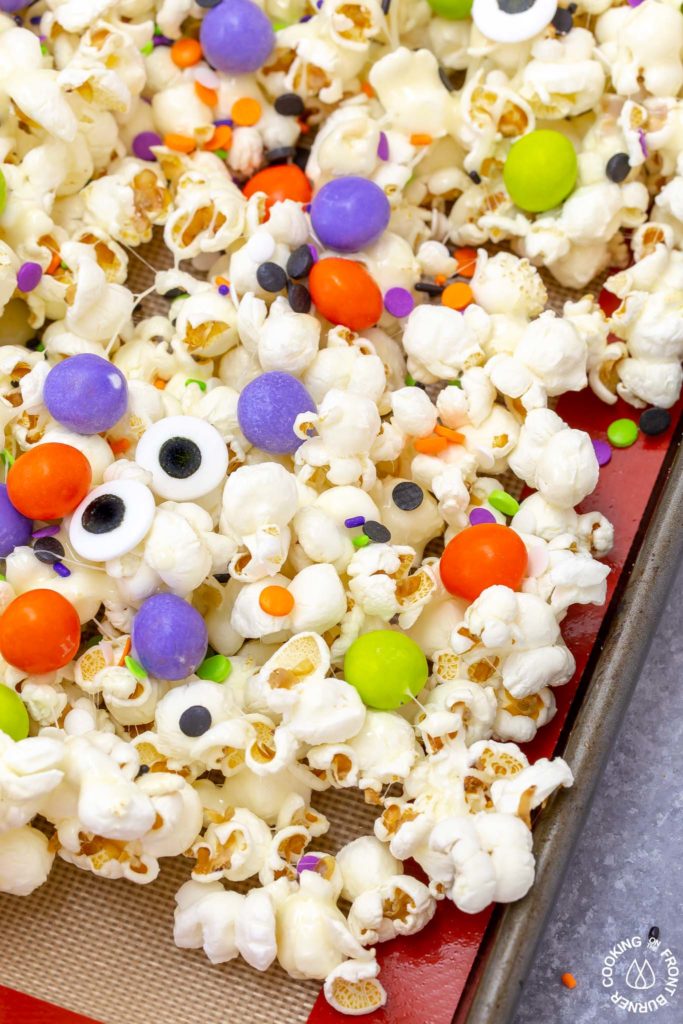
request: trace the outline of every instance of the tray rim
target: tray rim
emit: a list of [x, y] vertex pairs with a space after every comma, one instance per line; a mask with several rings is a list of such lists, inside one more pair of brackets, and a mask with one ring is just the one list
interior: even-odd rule
[[[615, 593], [605, 627], [595, 643], [601, 648], [596, 660], [586, 668], [581, 686], [588, 686], [568, 733], [562, 735], [556, 752], [567, 759], [575, 776], [574, 786], [557, 794], [534, 826], [534, 850], [536, 857], [536, 880], [528, 896], [494, 915], [451, 1024], [511, 1024], [521, 999], [527, 977], [574, 848], [580, 836], [608, 758], [628, 708], [658, 624], [659, 615], [683, 557], [683, 442], [680, 423], [653, 494], [649, 520], [641, 540], [636, 537], [629, 555], [626, 584]], [[466, 996], [473, 985], [475, 990], [471, 1003]]]

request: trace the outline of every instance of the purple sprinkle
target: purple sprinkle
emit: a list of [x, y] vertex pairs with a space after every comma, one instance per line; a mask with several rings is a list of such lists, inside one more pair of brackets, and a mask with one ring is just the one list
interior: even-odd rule
[[411, 294], [408, 290], [400, 287], [393, 287], [386, 292], [384, 296], [384, 303], [385, 307], [389, 313], [398, 318], [406, 317], [411, 313], [414, 308], [415, 303]]
[[31, 24], [40, 24], [42, 18], [41, 14], [36, 16], [32, 16], [30, 19]]
[[306, 854], [300, 858], [297, 865], [297, 873], [300, 874], [305, 871], [315, 871], [321, 858], [316, 855], [310, 854]]
[[640, 147], [643, 155], [646, 159], [649, 154], [645, 133], [643, 129], [639, 129], [638, 132]]
[[70, 576], [71, 574], [70, 570], [64, 565], [58, 561], [53, 563], [53, 569], [60, 577], [65, 578]]
[[630, 7], [636, 7], [640, 5], [643, 1], [644, 0], [628, 0], [628, 3]]
[[346, 519], [344, 522], [345, 527], [352, 528], [362, 526], [365, 524], [366, 520], [364, 516], [356, 516]]
[[477, 507], [472, 510], [469, 515], [470, 524], [473, 526], [497, 522], [495, 516], [488, 510], [482, 507]]
[[388, 161], [390, 153], [388, 139], [384, 132], [380, 132], [377, 154], [382, 161]]
[[145, 131], [136, 135], [132, 144], [132, 149], [135, 156], [142, 160], [149, 162], [154, 162], [156, 158], [151, 149], [152, 146], [160, 146], [162, 143], [162, 139], [157, 133], [150, 131]]
[[603, 440], [593, 440], [593, 445], [598, 463], [599, 466], [603, 466], [611, 461], [612, 451], [610, 444]]
[[214, 126], [228, 126], [232, 127], [234, 123], [232, 119], [228, 118], [224, 118], [222, 119], [218, 119], [213, 122]]
[[36, 288], [42, 279], [43, 273], [42, 267], [37, 262], [25, 262], [19, 269], [17, 276], [17, 285], [20, 291], [25, 293], [30, 292]]
[[44, 527], [31, 534], [33, 539], [38, 539], [55, 536], [60, 532], [60, 526], [55, 524], [50, 526]]
[[218, 289], [219, 293], [220, 294], [224, 296], [228, 294], [229, 292], [229, 288], [227, 285], [223, 284], [221, 285], [220, 285]]
[[300, 23], [305, 23], [312, 19], [313, 15], [306, 15], [300, 18]]
[[319, 261], [319, 254], [318, 250], [315, 245], [309, 243], [308, 247], [315, 264]]
[[174, 41], [168, 37], [164, 35], [159, 34], [155, 34], [152, 41], [154, 46], [172, 46]]

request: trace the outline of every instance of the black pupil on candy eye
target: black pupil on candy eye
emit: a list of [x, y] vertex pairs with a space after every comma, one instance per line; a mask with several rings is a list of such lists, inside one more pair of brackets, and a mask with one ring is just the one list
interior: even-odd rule
[[179, 726], [181, 731], [186, 735], [190, 737], [197, 737], [202, 735], [209, 730], [212, 724], [212, 717], [210, 711], [205, 707], [200, 705], [196, 705], [188, 708], [182, 713], [179, 719]]
[[522, 13], [532, 8], [535, 4], [537, 0], [497, 0], [497, 3], [500, 10], [508, 14], [513, 15]]
[[196, 443], [189, 438], [181, 437], [169, 438], [161, 447], [159, 454], [159, 464], [167, 475], [176, 479], [186, 479], [193, 475], [201, 467], [202, 457], [200, 449]]
[[84, 530], [92, 534], [103, 534], [111, 532], [120, 526], [125, 516], [125, 503], [119, 496], [112, 494], [103, 494], [96, 498], [88, 505], [83, 514], [81, 520]]

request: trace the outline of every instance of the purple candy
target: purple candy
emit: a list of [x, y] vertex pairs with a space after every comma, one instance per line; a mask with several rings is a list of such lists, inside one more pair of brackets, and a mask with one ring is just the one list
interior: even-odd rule
[[380, 160], [388, 162], [390, 154], [388, 138], [384, 132], [380, 132], [377, 154]]
[[134, 155], [139, 159], [149, 162], [153, 162], [157, 159], [151, 149], [152, 146], [158, 146], [162, 145], [162, 139], [157, 133], [150, 131], [144, 131], [136, 135], [132, 143], [132, 150]]
[[90, 435], [106, 431], [115, 425], [126, 412], [128, 404], [128, 392], [126, 380], [122, 372], [107, 360], [94, 354], [84, 353], [67, 358], [50, 370], [45, 381], [43, 399], [50, 413], [57, 422], [77, 433]]
[[237, 412], [240, 429], [252, 445], [272, 454], [293, 454], [304, 441], [293, 432], [294, 421], [300, 413], [316, 412], [316, 405], [312, 397], [298, 379], [288, 373], [273, 371], [263, 374], [251, 381], [242, 391], [238, 401]]
[[14, 13], [28, 6], [31, 0], [0, 0], [0, 11], [7, 13]]
[[385, 307], [389, 313], [399, 318], [407, 316], [412, 312], [415, 304], [411, 293], [406, 289], [399, 287], [395, 287], [388, 290], [384, 297], [384, 303]]
[[612, 449], [609, 443], [603, 440], [593, 440], [593, 445], [598, 463], [599, 466], [603, 466], [610, 462], [612, 457]]
[[491, 512], [484, 508], [479, 507], [472, 510], [469, 515], [469, 521], [472, 526], [497, 522], [496, 518]]
[[183, 599], [172, 594], [156, 594], [145, 600], [134, 618], [132, 630], [132, 645], [138, 659], [149, 674], [158, 678], [174, 681], [183, 679], [192, 674], [205, 658], [208, 642], [208, 635], [205, 623], [199, 612]]
[[311, 222], [317, 236], [326, 247], [343, 252], [355, 252], [376, 241], [388, 226], [391, 211], [389, 202], [383, 190], [372, 181], [356, 176], [348, 176], [334, 179], [323, 186], [315, 196], [311, 205]]
[[43, 270], [39, 263], [33, 262], [25, 262], [19, 269], [17, 276], [17, 285], [20, 291], [26, 293], [35, 289], [41, 281], [43, 274]]
[[242, 74], [258, 71], [265, 62], [275, 46], [275, 34], [269, 19], [262, 10], [249, 0], [226, 0], [209, 10], [203, 20], [200, 31], [200, 40], [205, 58], [212, 67], [228, 74]]
[[7, 493], [6, 484], [0, 484], [0, 557], [7, 557], [16, 547], [29, 544], [33, 525], [32, 521], [20, 513], [11, 503]]

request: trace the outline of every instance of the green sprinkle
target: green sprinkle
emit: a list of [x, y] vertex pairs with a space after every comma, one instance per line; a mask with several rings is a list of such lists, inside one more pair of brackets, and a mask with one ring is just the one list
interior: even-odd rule
[[65, 262], [64, 261], [60, 261], [60, 268], [64, 270], [69, 270], [69, 268]]
[[289, 27], [288, 23], [280, 20], [273, 20], [272, 25], [275, 32], [280, 31]]
[[370, 539], [366, 534], [361, 534], [353, 538], [352, 542], [355, 548], [361, 548], [366, 546], [370, 543]]
[[220, 159], [225, 160], [228, 158], [228, 154], [226, 150], [222, 148], [220, 148], [214, 151], [214, 155]]
[[6, 581], [6, 577], [4, 574], [0, 573], [0, 582], [4, 582]]
[[184, 292], [175, 296], [171, 299], [171, 303], [173, 303], [181, 299], [184, 299], [189, 297], [189, 293]]
[[152, 53], [154, 48], [153, 42], [150, 41], [142, 47], [140, 52], [144, 55], [148, 55]]
[[13, 455], [5, 447], [0, 453], [0, 457], [7, 467], [11, 467], [14, 463], [15, 460]]
[[417, 382], [413, 376], [409, 373], [407, 373], [405, 379], [405, 386], [416, 386]]
[[202, 662], [196, 671], [196, 675], [201, 679], [218, 683], [223, 683], [231, 673], [232, 667], [230, 660], [223, 655], [217, 654], [206, 659]]
[[40, 46], [42, 56], [43, 55], [48, 55], [48, 49], [45, 43], [41, 43]]
[[612, 422], [608, 427], [607, 432], [608, 439], [613, 446], [619, 448], [624, 448], [629, 447], [635, 443], [639, 434], [639, 429], [637, 424], [631, 418], [623, 418]]
[[489, 505], [493, 508], [507, 516], [514, 516], [519, 510], [520, 506], [514, 497], [502, 490], [494, 490], [488, 496], [487, 500]]
[[458, 379], [454, 379], [450, 381], [449, 380], [448, 385], [456, 387], [462, 389], [462, 384], [460, 380]]
[[200, 389], [204, 392], [207, 390], [207, 386], [205, 382], [201, 380], [192, 378], [188, 378], [185, 382], [185, 386], [192, 384], [198, 385]]
[[36, 351], [40, 352], [44, 352], [45, 351], [45, 347], [43, 343], [41, 343], [36, 346]]
[[124, 662], [125, 666], [136, 678], [141, 679], [147, 678], [147, 673], [141, 664], [130, 656], [126, 656]]

